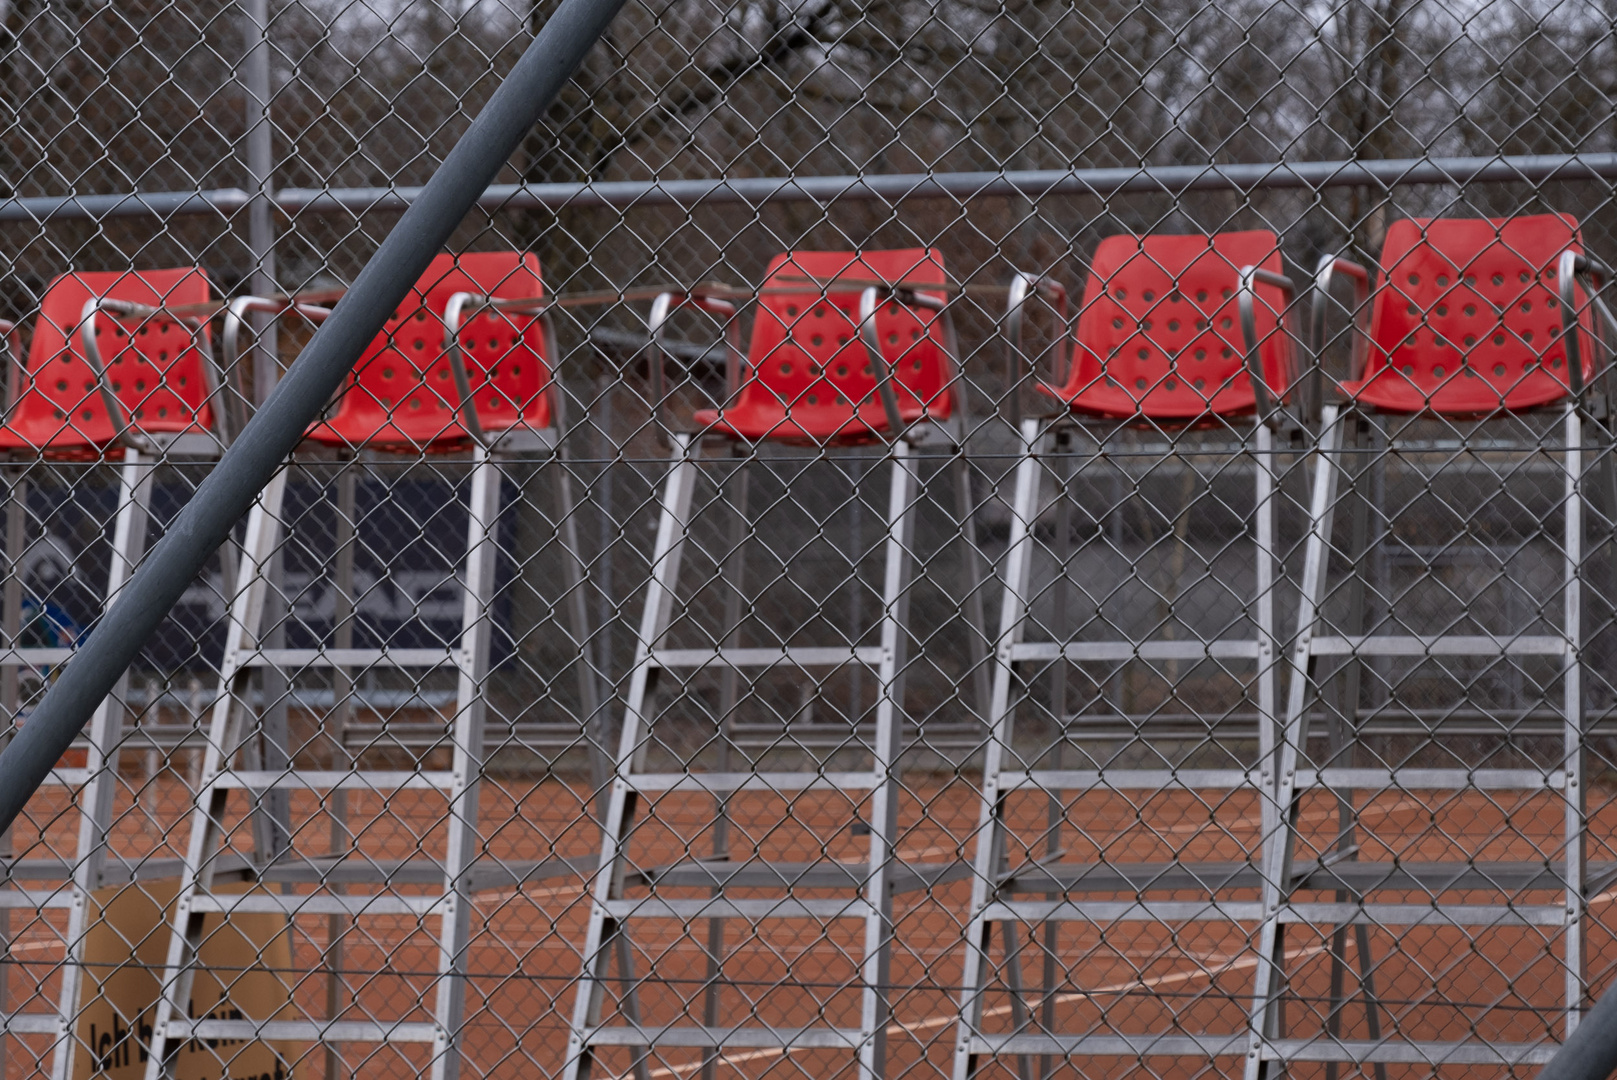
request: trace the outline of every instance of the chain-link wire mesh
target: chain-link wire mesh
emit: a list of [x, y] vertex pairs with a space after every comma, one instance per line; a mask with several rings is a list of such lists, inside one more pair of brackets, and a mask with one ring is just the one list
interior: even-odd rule
[[[1617, 224], [1612, 12], [1592, 2], [1050, 3], [632, 2], [263, 496], [3, 842], [0, 1066], [10, 1075], [221, 1078], [478, 1077], [1097, 1076], [1522, 1074], [1548, 1058], [1611, 972], [1615, 549], [1608, 362], [1617, 327], [1600, 302]], [[14, 731], [555, 6], [551, 0], [0, 1], [0, 308], [7, 347], [1, 702]]]

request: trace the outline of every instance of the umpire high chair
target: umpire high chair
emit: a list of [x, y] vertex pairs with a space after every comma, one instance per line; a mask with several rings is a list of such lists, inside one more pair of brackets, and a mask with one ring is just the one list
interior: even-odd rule
[[[1153, 963], [1130, 952], [1137, 940], [1165, 958], [1180, 955], [1182, 935], [1244, 940], [1229, 907], [1259, 883], [1250, 855], [1268, 815], [1276, 673], [1275, 438], [1294, 430], [1283, 407], [1296, 371], [1295, 336], [1287, 325], [1293, 294], [1273, 232], [1247, 231], [1204, 235], [1115, 235], [1097, 246], [1075, 323], [1067, 322], [1065, 290], [1047, 277], [1020, 275], [1012, 285], [1005, 324], [1015, 385], [1026, 369], [1022, 327], [1036, 295], [1060, 318], [1053, 379], [1034, 383], [1061, 412], [1021, 422], [974, 862], [953, 1076], [969, 1080], [995, 1055], [1013, 1058], [1022, 1080], [1048, 1074], [1059, 1058], [1209, 1058], [1245, 1049], [1239, 991], [1182, 1019], [1130, 1002], [1128, 986], [1092, 982], [1093, 972]], [[1182, 665], [1228, 685], [1221, 705], [1205, 705], [1181, 731], [1163, 704], [1116, 702], [1108, 692], [1133, 666], [1177, 692]], [[1118, 521], [1130, 499], [1150, 503], [1154, 473], [1182, 470], [1168, 527], [1142, 554], [1130, 554]], [[1023, 982], [1024, 937], [1041, 926], [1042, 991], [1031, 995]], [[1145, 558], [1166, 545], [1168, 565], [1196, 563], [1165, 586], [1145, 581]], [[1092, 510], [1075, 567], [1073, 503]], [[1074, 671], [1091, 687], [1075, 714], [1067, 702]], [[1256, 724], [1230, 735], [1243, 708]], [[1042, 713], [1018, 735], [1017, 713]], [[1184, 830], [1149, 826], [1184, 815]], [[1110, 735], [1090, 736], [1083, 725], [1103, 723]], [[991, 956], [996, 929], [1002, 942], [1001, 963]], [[1042, 523], [1054, 523], [1053, 541], [1043, 541]]]
[[[19, 336], [11, 323], [1, 325], [9, 351], [7, 409], [0, 431], [0, 449], [9, 464], [4, 603], [5, 648], [0, 665], [7, 724], [18, 722], [21, 671], [46, 672], [70, 659], [75, 641], [43, 645], [23, 641], [24, 557], [27, 545], [29, 467], [45, 461], [109, 462], [117, 469], [116, 504], [103, 608], [111, 605], [144, 553], [155, 471], [165, 463], [207, 460], [219, 456], [229, 439], [209, 330], [210, 286], [202, 269], [194, 268], [70, 273], [52, 280], [42, 297], [26, 360], [21, 354]], [[76, 801], [76, 848], [71, 856], [28, 852], [8, 865], [0, 907], [39, 911], [67, 909], [54, 1011], [36, 1011], [47, 995], [43, 985], [9, 988], [16, 1007], [0, 1018], [5, 1033], [48, 1035], [53, 1039], [52, 1080], [71, 1080], [80, 1046], [73, 1027], [84, 997], [100, 994], [81, 967], [86, 934], [97, 915], [91, 894], [102, 886], [125, 884], [164, 865], [160, 858], [133, 865], [109, 850], [128, 682], [126, 673], [90, 718], [84, 767], [56, 768], [45, 783], [70, 788]], [[37, 599], [37, 622], [48, 621], [55, 607], [48, 596]]]
[[[1277, 753], [1276, 818], [1264, 843], [1263, 906], [1245, 1071], [1248, 1080], [1271, 1076], [1288, 1062], [1325, 1062], [1326, 1069], [1395, 1063], [1528, 1065], [1548, 1059], [1556, 1045], [1542, 1036], [1558, 1019], [1570, 1035], [1583, 1001], [1583, 926], [1592, 877], [1585, 862], [1583, 633], [1584, 423], [1592, 408], [1593, 318], [1574, 276], [1587, 271], [1576, 222], [1561, 214], [1495, 219], [1405, 219], [1387, 229], [1378, 276], [1342, 256], [1324, 259], [1317, 280], [1316, 349], [1323, 340], [1325, 300], [1342, 277], [1354, 283], [1353, 368], [1323, 411], [1314, 467], [1290, 683]], [[1543, 467], [1562, 527], [1560, 544], [1550, 539], [1551, 596], [1529, 595], [1526, 619], [1488, 608], [1488, 590], [1434, 579], [1455, 538], [1418, 536], [1382, 511], [1373, 522], [1367, 480], [1393, 470], [1432, 491], [1447, 471], [1469, 468], [1505, 487], [1515, 472]], [[1462, 684], [1464, 706], [1496, 711], [1504, 746], [1527, 756], [1518, 768], [1462, 758], [1466, 748], [1430, 735], [1424, 748], [1448, 759], [1421, 763], [1360, 733], [1360, 686], [1368, 670], [1387, 688], [1435, 669], [1445, 685]], [[1352, 925], [1367, 969], [1370, 934], [1391, 931], [1374, 965], [1402, 988], [1403, 1006], [1350, 1035], [1335, 1006], [1321, 1018], [1300, 1007], [1288, 1027], [1286, 1004], [1299, 1002], [1311, 937], [1326, 941], [1333, 994], [1343, 983], [1344, 928]], [[1490, 706], [1482, 686], [1490, 669], [1542, 687], [1558, 717], [1559, 752], [1537, 764], [1514, 734], [1521, 705]], [[1454, 980], [1478, 981], [1483, 1003], [1490, 978], [1512, 987], [1540, 1036], [1526, 1038], [1515, 1013], [1494, 1020], [1484, 1005], [1446, 1025], [1447, 1003], [1426, 1022], [1419, 985], [1439, 963], [1446, 982], [1432, 992], [1446, 1003]], [[1363, 816], [1393, 795], [1430, 819], [1428, 840], [1388, 852]], [[1529, 588], [1507, 562], [1532, 550], [1520, 539], [1497, 546], [1471, 536], [1475, 511], [1459, 508], [1466, 557], [1492, 570], [1505, 592]], [[1374, 619], [1366, 601], [1368, 564], [1375, 548], [1430, 543], [1410, 584], [1377, 583]], [[1515, 814], [1559, 821], [1557, 858], [1515, 862], [1497, 837], [1519, 828]], [[1320, 791], [1340, 808], [1335, 829], [1322, 836], [1299, 823], [1307, 792]], [[1332, 535], [1344, 477], [1353, 508], [1345, 548]], [[1329, 719], [1323, 758], [1311, 753], [1311, 714], [1325, 706]], [[1504, 819], [1470, 840], [1470, 822], [1497, 813]], [[1346, 581], [1331, 589], [1333, 552], [1349, 568]], [[1436, 612], [1423, 608], [1423, 595], [1459, 601]], [[1463, 848], [1438, 861], [1421, 849], [1440, 852], [1457, 843]], [[1561, 970], [1547, 974], [1534, 966], [1543, 957]], [[1483, 936], [1504, 945], [1503, 956], [1489, 952]], [[1542, 441], [1559, 426], [1562, 446]], [[1319, 869], [1301, 865], [1300, 848]]]
[[[942, 866], [905, 862], [895, 845], [910, 585], [922, 445], [942, 445], [959, 488], [959, 531], [968, 571], [958, 593], [982, 656], [981, 617], [974, 605], [980, 578], [962, 445], [969, 428], [941, 255], [929, 249], [855, 252], [794, 252], [774, 258], [757, 298], [749, 350], [729, 346], [728, 402], [693, 415], [695, 430], [675, 431], [642, 610], [567, 1049], [566, 1080], [627, 1068], [645, 1078], [649, 1064], [696, 1068], [709, 1080], [722, 1054], [811, 1057], [833, 1071], [852, 1063], [865, 1080], [884, 1074], [893, 893], [941, 881]], [[768, 443], [800, 446], [806, 459], [875, 444], [890, 466], [879, 618], [872, 641], [856, 626], [837, 644], [798, 645], [781, 636], [749, 646], [743, 639], [742, 548], [753, 528], [741, 479], [724, 497], [732, 525], [728, 547], [714, 560], [726, 591], [722, 628], [694, 648], [671, 638], [696, 636], [679, 578], [692, 538], [692, 506], [704, 436], [727, 445], [738, 471]], [[856, 745], [863, 767], [840, 769], [825, 760], [794, 770], [765, 771], [754, 758], [739, 770], [732, 761], [735, 716], [741, 708], [767, 709], [751, 679], [771, 671], [793, 671], [813, 693], [831, 671], [861, 668], [875, 672], [874, 735], [862, 734], [863, 700], [852, 701], [843, 748]], [[688, 693], [689, 679], [704, 668], [720, 672], [713, 754], [668, 762], [651, 759], [659, 722], [671, 722], [657, 689]], [[663, 357], [659, 349], [671, 313], [688, 304], [720, 316], [737, 339], [738, 292], [714, 291], [662, 295], [651, 310], [653, 396], [660, 399]], [[663, 964], [643, 978], [635, 976], [634, 958], [654, 948], [669, 921], [700, 941], [706, 967], [686, 980]], [[705, 834], [669, 851], [658, 846], [666, 797], [683, 793], [701, 801]], [[778, 828], [737, 804], [750, 798], [783, 804]], [[822, 793], [840, 815], [816, 832], [814, 799]], [[782, 970], [776, 943], [788, 941], [804, 954]], [[822, 610], [830, 582], [803, 580]], [[607, 1009], [612, 964], [621, 988]], [[770, 974], [748, 973], [748, 962], [770, 964]], [[687, 1067], [668, 1064], [682, 1052], [693, 1056]]]
[[[553, 370], [558, 355], [535, 255], [512, 252], [439, 255], [358, 362], [330, 416], [307, 430], [306, 445], [338, 454], [338, 509], [332, 572], [336, 578], [332, 641], [310, 649], [264, 647], [268, 569], [281, 541], [288, 469], [277, 474], [248, 515], [242, 565], [230, 611], [218, 696], [213, 706], [147, 1073], [150, 1080], [172, 1075], [178, 1052], [192, 1038], [310, 1041], [326, 1045], [328, 1076], [338, 1067], [336, 1044], [424, 1045], [418, 1064], [438, 1080], [456, 1076], [464, 1022], [471, 896], [478, 883], [514, 884], [575, 871], [564, 858], [478, 866], [482, 844], [478, 815], [493, 625], [503, 455], [558, 457], [562, 443], [561, 402]], [[469, 453], [469, 493], [458, 639], [436, 648], [354, 647], [355, 456], [368, 453], [399, 461]], [[187, 1006], [206, 914], [239, 910], [328, 917], [326, 1016], [268, 1020], [193, 1019]], [[449, 769], [377, 767], [345, 744], [343, 728], [359, 671], [455, 672], [455, 710], [446, 727]], [[398, 1003], [366, 995], [368, 980], [344, 983], [340, 943], [357, 920], [402, 915], [435, 925], [436, 974], [410, 984], [419, 1000], [394, 1016], [375, 1015], [377, 1005], [397, 1010]], [[286, 819], [252, 830], [258, 878], [284, 887], [226, 894], [211, 889], [219, 864], [236, 835], [226, 808], [231, 791], [314, 791], [332, 824], [331, 854], [313, 856], [295, 849]], [[249, 730], [246, 678], [264, 664], [292, 671], [332, 669], [335, 705], [323, 722], [335, 767], [305, 768], [280, 732]], [[402, 816], [410, 798], [426, 799], [431, 832], [441, 832], [442, 853], [374, 860], [347, 831], [350, 791], [380, 796]], [[567, 468], [557, 460], [558, 536], [563, 548], [582, 711], [594, 740], [600, 699], [585, 619], [582, 564]], [[252, 310], [322, 319], [325, 309], [297, 302], [246, 297], [232, 303], [227, 334], [233, 344]]]

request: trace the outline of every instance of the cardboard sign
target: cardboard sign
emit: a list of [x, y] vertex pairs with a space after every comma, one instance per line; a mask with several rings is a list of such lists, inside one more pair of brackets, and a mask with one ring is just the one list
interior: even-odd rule
[[[77, 1028], [78, 1041], [72, 1080], [143, 1080], [179, 880], [163, 879], [99, 890], [92, 895], [91, 919], [84, 943], [85, 970]], [[287, 916], [269, 913], [206, 914], [198, 965], [192, 984], [188, 1014], [193, 1018], [270, 1020], [287, 1017], [291, 1011], [291, 956]], [[176, 1080], [290, 1080], [293, 1045], [256, 1040], [190, 1039], [179, 1047], [175, 1070]], [[218, 885], [213, 892], [245, 892], [243, 885]]]

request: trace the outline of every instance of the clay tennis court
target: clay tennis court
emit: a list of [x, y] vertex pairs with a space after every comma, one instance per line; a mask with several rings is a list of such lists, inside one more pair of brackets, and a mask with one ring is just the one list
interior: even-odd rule
[[[1249, 922], [1060, 923], [1051, 996], [1044, 997], [1043, 929], [1024, 930], [1021, 964], [1034, 1014], [1054, 1032], [1148, 1035], [1243, 1033], [1256, 961]], [[1422, 1040], [1556, 1041], [1564, 971], [1556, 927], [1371, 927], [1369, 938], [1380, 1030]], [[481, 1076], [561, 1069], [587, 911], [585, 875], [552, 868], [546, 876], [477, 892], [472, 923], [465, 1067]], [[971, 858], [977, 791], [969, 775], [944, 783], [922, 774], [906, 781], [898, 835], [900, 859], [917, 864], [957, 864], [941, 883], [896, 896], [888, 1044], [892, 1076], [931, 1076], [947, 1070], [952, 1056], [969, 881], [958, 861]], [[778, 919], [757, 933], [730, 919], [716, 1013], [726, 1025], [857, 1026], [861, 923], [858, 919]], [[1359, 860], [1527, 862], [1546, 859], [1559, 832], [1560, 803], [1548, 792], [1435, 793], [1410, 790], [1358, 797]], [[1067, 804], [1063, 861], [1242, 862], [1261, 840], [1258, 805], [1252, 796], [1178, 791], [1142, 797], [1085, 793]], [[410, 917], [379, 915], [341, 923], [341, 1019], [422, 1020], [421, 995], [434, 987], [435, 930]], [[586, 814], [587, 787], [556, 781], [493, 780], [484, 783], [480, 812], [507, 827], [490, 830], [480, 866], [522, 874], [544, 859], [571, 859], [591, 873], [598, 838]], [[869, 848], [851, 827], [862, 808], [838, 793], [808, 792], [789, 798], [746, 792], [731, 799], [732, 859], [859, 863]], [[631, 923], [640, 1023], [700, 1023], [708, 985], [707, 919], [641, 918]], [[349, 795], [350, 826], [369, 860], [431, 857], [441, 852], [441, 803], [407, 792]], [[632, 863], [645, 867], [704, 857], [711, 842], [712, 800], [663, 793], [633, 835]], [[1288, 937], [1288, 1037], [1323, 1037], [1331, 988], [1331, 927], [1294, 927]], [[329, 919], [304, 915], [293, 920], [289, 1015], [327, 1018]], [[52, 991], [61, 942], [54, 918], [13, 913], [11, 1000]], [[721, 1074], [749, 1077], [852, 1075], [850, 1052], [751, 1048], [720, 1054], [713, 1066]], [[181, 838], [141, 826], [144, 810], [122, 814], [113, 848], [124, 857], [172, 855]], [[1354, 936], [1349, 932], [1338, 1033], [1349, 1040], [1368, 1035]], [[402, 1076], [423, 1065], [420, 1047], [342, 1055], [355, 1076]], [[1325, 851], [1336, 837], [1336, 801], [1320, 792], [1306, 800], [1298, 822], [1303, 843]], [[1008, 1033], [1014, 1022], [1001, 941], [996, 938], [983, 1027]], [[292, 806], [300, 855], [323, 855], [329, 822], [302, 793]], [[1029, 1067], [1119, 1077], [1140, 1067], [1134, 1058], [1033, 1058]], [[1598, 958], [1609, 946], [1617, 889], [1603, 889], [1591, 897], [1587, 949]], [[653, 1080], [696, 1076], [703, 1068], [702, 1051], [664, 1050], [645, 1062]], [[1020, 835], [1039, 837], [1047, 815], [1044, 797], [1029, 792], [1011, 814]], [[1383, 891], [1372, 899], [1450, 907], [1473, 898], [1458, 890], [1435, 895]], [[1162, 1076], [1200, 1076], [1209, 1066], [1167, 1055], [1143, 1060]], [[1590, 795], [1590, 836], [1617, 822], [1608, 791]], [[183, 792], [169, 773], [155, 791], [158, 812], [178, 810]], [[286, 1047], [300, 1074], [324, 1069], [319, 1051]], [[623, 1048], [600, 1062], [612, 1076], [630, 1073], [630, 1052]], [[1522, 890], [1510, 898], [1517, 904], [1558, 904], [1558, 893]], [[1609, 852], [1591, 842], [1594, 876], [1609, 875]], [[732, 889], [729, 899], [769, 899], [781, 891]], [[984, 1066], [1014, 1076], [1019, 1060], [1010, 1054]], [[1413, 1064], [1389, 1066], [1391, 1076], [1432, 1072]], [[44, 1041], [19, 1041], [17, 1053], [44, 1053]], [[706, 895], [704, 890], [667, 888], [661, 898]], [[1251, 889], [1220, 894], [1221, 901], [1253, 901]], [[1318, 1062], [1293, 1066], [1311, 1076], [1326, 1068]], [[60, 820], [44, 833], [48, 843], [67, 826]], [[1438, 1073], [1474, 1073], [1475, 1067], [1446, 1066]], [[1153, 900], [1195, 898], [1158, 891]]]

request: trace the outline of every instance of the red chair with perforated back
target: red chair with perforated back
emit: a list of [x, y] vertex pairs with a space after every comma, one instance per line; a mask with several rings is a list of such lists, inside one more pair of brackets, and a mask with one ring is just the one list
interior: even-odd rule
[[[779, 255], [770, 262], [756, 308], [752, 336], [733, 402], [721, 410], [699, 410], [693, 418], [696, 425], [749, 441], [774, 440], [805, 443], [864, 442], [892, 435], [873, 358], [861, 332], [861, 303], [872, 282], [881, 283], [882, 292], [871, 329], [890, 377], [901, 423], [906, 427], [925, 420], [943, 422], [955, 415], [958, 386], [942, 291], [925, 291], [924, 286], [946, 284], [940, 252], [913, 249], [859, 253], [796, 252]], [[820, 289], [813, 282], [850, 280], [867, 284]], [[903, 282], [906, 296], [892, 294], [890, 286]]]
[[[950, 291], [939, 251], [914, 249], [854, 252], [792, 252], [772, 258], [757, 293], [721, 288], [659, 295], [649, 314], [651, 392], [660, 417], [664, 414], [663, 370], [672, 349], [666, 338], [671, 315], [689, 305], [723, 318], [728, 360], [725, 400], [665, 426], [675, 451], [662, 497], [624, 720], [605, 817], [616, 831], [606, 834], [587, 938], [600, 941], [610, 907], [635, 909], [658, 900], [626, 899], [625, 889], [657, 888], [699, 875], [720, 896], [730, 887], [745, 887], [751, 903], [721, 917], [757, 926], [761, 905], [798, 902], [801, 889], [862, 891], [867, 903], [853, 905], [868, 940], [884, 951], [893, 900], [893, 825], [875, 809], [869, 862], [775, 862], [730, 852], [726, 831], [714, 830], [713, 848], [688, 862], [645, 875], [633, 792], [697, 791], [711, 778], [715, 819], [724, 820], [731, 792], [781, 786], [780, 774], [717, 772], [649, 774], [645, 746], [659, 737], [658, 683], [684, 685], [693, 669], [720, 667], [718, 759], [730, 760], [734, 724], [780, 719], [780, 712], [751, 688], [779, 683], [762, 675], [772, 668], [794, 674], [807, 693], [818, 697], [836, 669], [874, 668], [878, 688], [870, 715], [862, 692], [832, 709], [849, 711], [841, 753], [854, 771], [821, 774], [820, 784], [842, 788], [850, 809], [897, 799], [895, 754], [904, 721], [901, 680], [907, 665], [906, 589], [921, 471], [914, 447], [943, 441], [956, 481], [968, 569], [956, 581], [971, 623], [973, 670], [986, 709], [985, 650], [979, 583], [981, 579], [963, 454], [963, 393], [947, 301]], [[850, 626], [843, 605], [825, 602], [843, 583], [799, 582], [815, 611], [788, 628], [744, 613], [744, 544], [755, 531], [746, 508], [747, 472], [740, 467], [763, 443], [804, 445], [801, 455], [770, 449], [768, 461], [789, 460], [790, 485], [811, 479], [811, 462], [878, 444], [891, 468], [879, 616]], [[725, 591], [721, 631], [709, 634], [679, 585], [703, 441], [719, 443], [738, 465], [724, 483], [721, 507], [731, 515], [728, 553], [721, 562]], [[573, 1035], [584, 1055], [607, 1025], [591, 1019], [587, 1004], [574, 1013]], [[883, 1024], [886, 990], [875, 980], [861, 990], [862, 1015]], [[750, 347], [740, 349], [742, 300], [754, 300]], [[678, 1027], [647, 1045], [683, 1045], [695, 1028]], [[600, 967], [586, 960], [579, 1002], [597, 998], [589, 986]], [[818, 627], [831, 641], [810, 645], [799, 640], [805, 627]], [[839, 476], [867, 474], [867, 465], [838, 463]], [[880, 1040], [880, 1027], [851, 1036], [871, 1046]], [[856, 733], [865, 714], [875, 722], [873, 739]], [[621, 913], [617, 933], [629, 934], [631, 910]], [[800, 503], [811, 508], [824, 496], [823, 487]], [[710, 976], [723, 981], [722, 959], [715, 959]], [[860, 503], [858, 483], [841, 505]], [[743, 1024], [737, 1042], [760, 1028]], [[778, 899], [761, 903], [759, 888]]]
[[[480, 252], [438, 256], [354, 367], [333, 415], [310, 429], [306, 437], [323, 445], [410, 453], [462, 449], [475, 438], [467, 419], [467, 401], [483, 434], [495, 438], [515, 432], [548, 432], [553, 420], [549, 356], [553, 348], [537, 257], [531, 253]], [[492, 303], [457, 306], [457, 333], [446, 336], [446, 317], [455, 296], [488, 298]], [[467, 399], [456, 371], [457, 354], [464, 358]]]
[[[1533, 409], [1565, 400], [1573, 389], [1567, 368], [1556, 276], [1561, 253], [1583, 251], [1574, 218], [1550, 214], [1510, 219], [1442, 219], [1398, 221], [1389, 228], [1382, 254], [1383, 276], [1376, 289], [1370, 315], [1368, 359], [1358, 377], [1339, 383], [1343, 396], [1357, 407], [1400, 413], [1428, 412], [1457, 417]], [[1585, 376], [1591, 369], [1591, 353], [1584, 351]]]
[[[194, 268], [64, 274], [53, 281], [44, 293], [25, 366], [13, 374], [9, 408], [0, 431], [0, 449], [11, 454], [90, 457], [121, 453], [127, 448], [175, 450], [182, 438], [191, 450], [205, 455], [217, 453], [225, 434], [218, 422], [222, 412], [215, 394], [219, 381], [210, 352], [211, 338], [206, 318], [173, 316], [168, 309], [207, 304], [211, 294], [205, 272]], [[87, 318], [93, 318], [94, 334], [86, 350]]]
[[[1019, 941], [1044, 922], [1047, 948], [1058, 949], [1050, 907], [1071, 907], [1065, 922], [1086, 920], [1092, 892], [1132, 892], [1140, 903], [1182, 898], [1188, 888], [1215, 904], [1233, 881], [1228, 865], [1086, 863], [1065, 841], [1060, 820], [1085, 799], [1113, 800], [1267, 798], [1254, 778], [1262, 764], [1221, 746], [1222, 766], [1185, 770], [1160, 743], [1178, 738], [1142, 722], [1133, 738], [1087, 753], [1078, 770], [1065, 763], [1073, 718], [1066, 696], [1072, 667], [1098, 689], [1123, 678], [1161, 679], [1163, 665], [1214, 663], [1227, 670], [1232, 699], [1208, 709], [1213, 715], [1273, 710], [1276, 692], [1273, 432], [1295, 370], [1294, 339], [1286, 324], [1294, 289], [1283, 275], [1278, 238], [1266, 230], [1205, 235], [1115, 235], [1100, 241], [1089, 269], [1081, 309], [1069, 323], [1065, 288], [1045, 275], [1017, 274], [1010, 288], [1005, 321], [1013, 409], [1020, 408], [1019, 384], [1032, 367], [1023, 343], [1032, 298], [1039, 295], [1057, 318], [1051, 347], [1058, 370], [1033, 385], [1061, 406], [1058, 415], [1022, 419], [1004, 570], [1006, 578], [985, 754], [968, 935], [962, 970], [961, 1076], [975, 1076], [984, 1057], [995, 1036], [981, 1024], [992, 940]], [[1149, 577], [1145, 558], [1123, 558], [1109, 521], [1076, 526], [1072, 514], [1123, 517], [1126, 497], [1145, 503], [1148, 518], [1185, 522], [1200, 508], [1215, 504], [1214, 517], [1236, 511], [1204, 472], [1224, 478], [1250, 467], [1255, 500], [1245, 523], [1253, 542], [1252, 579], [1217, 562], [1233, 544], [1176, 534], [1173, 592]], [[1071, 490], [1076, 468], [1106, 472], [1134, 493], [1087, 505]], [[1029, 830], [1007, 793], [1016, 788], [1048, 800], [1054, 816]], [[1151, 485], [1144, 476], [1171, 468], [1182, 470], [1186, 485]], [[1032, 742], [1016, 730], [1018, 712], [1039, 711]], [[1187, 502], [1153, 506], [1153, 498], [1183, 490]], [[1105, 492], [1105, 481], [1084, 477], [1088, 492]], [[1104, 915], [1080, 932], [1106, 932]], [[1034, 1067], [1029, 1054], [1018, 1054], [1024, 1076]], [[1022, 1003], [1031, 1017], [1040, 1012], [1034, 996]], [[1047, 694], [1026, 689], [1048, 677]], [[1246, 606], [1232, 617], [1230, 594]]]
[[[1100, 417], [1179, 423], [1251, 413], [1258, 405], [1240, 312], [1241, 269], [1252, 266], [1278, 278], [1282, 271], [1278, 239], [1273, 232], [1257, 230], [1209, 235], [1115, 235], [1100, 242], [1090, 268], [1066, 377], [1058, 387], [1039, 386], [1080, 413]], [[1253, 306], [1256, 345], [1270, 400], [1285, 397], [1295, 367], [1290, 336], [1280, 332], [1280, 318], [1289, 300], [1282, 286], [1261, 279], [1253, 284], [1259, 302]]]

